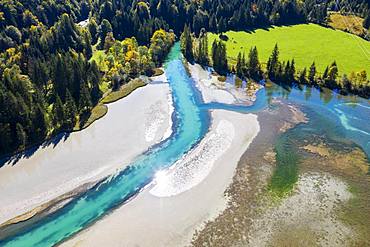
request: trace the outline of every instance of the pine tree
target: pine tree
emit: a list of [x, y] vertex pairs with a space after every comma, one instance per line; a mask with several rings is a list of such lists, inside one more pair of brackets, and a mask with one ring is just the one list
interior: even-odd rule
[[314, 61], [310, 67], [308, 77], [309, 82], [312, 86], [315, 83], [316, 69], [315, 63]]
[[3, 154], [10, 152], [12, 149], [12, 141], [11, 128], [9, 123], [4, 123], [0, 122], [0, 137], [1, 135], [0, 142], [0, 153]]
[[227, 57], [226, 44], [224, 42], [220, 41], [220, 47], [219, 45], [220, 53], [220, 70], [222, 74], [226, 74], [228, 71], [228, 62]]
[[54, 126], [63, 126], [63, 122], [65, 118], [65, 114], [64, 105], [63, 105], [61, 100], [59, 96], [57, 94], [56, 99], [56, 100], [53, 107], [53, 118]]
[[66, 67], [66, 62], [60, 54], [57, 54], [56, 57], [55, 67], [54, 70], [54, 75], [55, 93], [61, 97], [63, 100], [65, 97], [65, 91], [67, 86], [66, 79], [67, 68]]
[[307, 82], [306, 77], [307, 73], [307, 69], [305, 67], [301, 73], [300, 72], [299, 79], [299, 83], [304, 84], [308, 83]]
[[219, 56], [218, 51], [218, 43], [216, 39], [215, 39], [212, 44], [212, 64], [214, 68], [218, 67], [218, 59], [219, 61], [218, 54]]
[[93, 53], [91, 43], [91, 38], [89, 32], [85, 31], [83, 33], [84, 37], [83, 35], [84, 41], [84, 52], [85, 58], [89, 60], [92, 56]]
[[93, 103], [94, 104], [96, 104], [98, 102], [102, 95], [102, 93], [99, 86], [100, 80], [100, 73], [97, 65], [95, 61], [92, 61], [92, 62], [89, 67], [89, 75], [90, 75], [89, 79], [91, 86], [91, 99]]
[[47, 123], [45, 117], [45, 112], [41, 105], [39, 105], [39, 104], [35, 106], [34, 111], [34, 115], [32, 123], [33, 124], [34, 134], [34, 138], [36, 141], [40, 141], [44, 139], [47, 133], [48, 127], [47, 128]]
[[338, 76], [338, 68], [336, 62], [334, 61], [330, 66], [328, 71], [325, 83], [328, 88], [332, 89], [336, 89], [338, 88], [338, 84], [337, 84], [336, 80]]
[[237, 58], [236, 69], [236, 73], [238, 77], [243, 78], [242, 60], [242, 56], [241, 52], [239, 52]]
[[292, 82], [290, 80], [290, 61], [287, 61], [287, 62], [285, 66], [284, 72], [283, 79], [284, 82], [288, 83]]
[[292, 60], [289, 72], [289, 81], [291, 82], [295, 82], [295, 71], [296, 73], [295, 65], [295, 61], [293, 58]]
[[208, 38], [208, 34], [206, 31], [201, 33], [203, 33], [203, 39], [202, 37], [203, 45], [203, 61], [204, 65], [209, 65], [209, 55]]
[[256, 45], [253, 49], [252, 47], [249, 53], [248, 64], [248, 66], [249, 76], [254, 79], [258, 80], [260, 78], [261, 72], [260, 63], [259, 61], [257, 48]]
[[208, 40], [207, 33], [204, 28], [202, 28], [198, 39], [198, 55], [197, 62], [202, 65], [208, 65], [209, 62], [208, 57]]
[[180, 40], [181, 50], [184, 56], [187, 60], [192, 61], [194, 60], [193, 49], [193, 41], [190, 29], [187, 25], [185, 25], [183, 33], [181, 35]]
[[270, 57], [267, 64], [267, 69], [269, 78], [274, 80], [276, 77], [279, 66], [279, 52], [278, 45], [276, 44]]
[[23, 151], [25, 148], [27, 140], [27, 136], [25, 131], [24, 130], [23, 126], [19, 123], [17, 123], [16, 126], [16, 137], [15, 139], [16, 145], [19, 151]]
[[334, 61], [330, 66], [329, 73], [328, 71], [328, 76], [329, 80], [334, 81], [335, 81], [338, 75], [338, 68], [336, 62]]
[[327, 66], [324, 71], [322, 78], [324, 80], [326, 80], [328, 76], [329, 68], [328, 66]]
[[219, 74], [225, 75], [228, 71], [228, 63], [227, 59], [226, 46], [224, 42], [215, 40], [213, 43], [212, 48], [212, 56], [213, 66], [216, 72], [221, 73]]
[[92, 41], [91, 39], [92, 44], [96, 44], [98, 36], [97, 37], [98, 33], [98, 26], [94, 18], [91, 18], [89, 21], [88, 27], [91, 37]]
[[86, 113], [87, 112], [91, 109], [92, 105], [91, 98], [88, 88], [86, 84], [82, 83], [81, 86], [80, 90], [80, 94], [79, 107], [82, 114]]
[[67, 129], [73, 128], [76, 122], [77, 112], [77, 108], [74, 100], [69, 90], [67, 89], [66, 95], [65, 106], [64, 105], [65, 111], [65, 125]]
[[241, 67], [243, 76], [247, 75], [248, 73], [246, 60], [245, 55], [245, 53], [243, 52], [241, 60]]
[[103, 49], [105, 45], [105, 41], [107, 34], [113, 30], [111, 24], [107, 19], [103, 19], [100, 26], [98, 31], [100, 39], [100, 43], [99, 45], [100, 49]]

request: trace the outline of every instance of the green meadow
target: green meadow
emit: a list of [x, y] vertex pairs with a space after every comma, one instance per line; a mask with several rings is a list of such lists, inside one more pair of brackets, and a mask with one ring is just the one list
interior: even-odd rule
[[[274, 27], [267, 29], [258, 29], [252, 32], [246, 32], [242, 31], [238, 32], [232, 31], [225, 32], [229, 39], [226, 43], [227, 47], [227, 53], [231, 64], [235, 63], [235, 59], [240, 51], [247, 54], [252, 46], [257, 46], [261, 63], [266, 63], [276, 43], [278, 44], [280, 52], [280, 61], [290, 60], [294, 58], [298, 69], [308, 68], [314, 60], [318, 69], [321, 74], [327, 65], [331, 64], [335, 60], [338, 65], [340, 74], [349, 74], [352, 72], [357, 72], [365, 69], [370, 76], [370, 42], [363, 39], [357, 36], [341, 31], [323, 27], [315, 24], [302, 24], [301, 25]], [[209, 33], [209, 49], [211, 49], [213, 40], [219, 36], [217, 34]]]

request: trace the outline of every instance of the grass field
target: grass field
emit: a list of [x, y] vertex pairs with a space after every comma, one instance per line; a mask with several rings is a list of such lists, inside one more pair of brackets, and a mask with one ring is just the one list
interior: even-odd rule
[[[326, 66], [331, 64], [335, 59], [338, 65], [340, 74], [344, 73], [348, 74], [353, 71], [357, 72], [365, 69], [370, 76], [370, 42], [354, 35], [313, 24], [301, 24], [301, 25], [274, 27], [267, 30], [259, 29], [251, 33], [230, 31], [225, 33], [229, 39], [227, 42], [227, 51], [231, 64], [235, 63], [235, 59], [240, 51], [244, 51], [248, 54], [250, 47], [257, 46], [261, 63], [266, 63], [273, 49], [275, 43], [278, 43], [280, 54], [280, 61], [289, 60], [294, 58], [298, 69], [310, 66], [314, 60], [320, 73], [323, 72]], [[213, 40], [219, 36], [211, 33], [209, 35], [209, 48], [211, 49]]]

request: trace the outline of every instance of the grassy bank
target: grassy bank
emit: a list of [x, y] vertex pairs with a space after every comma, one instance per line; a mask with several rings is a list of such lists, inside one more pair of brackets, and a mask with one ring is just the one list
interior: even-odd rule
[[[337, 62], [340, 74], [344, 73], [349, 74], [353, 71], [357, 72], [365, 69], [370, 75], [370, 42], [351, 34], [341, 31], [323, 27], [315, 24], [301, 24], [303, 25], [283, 26], [270, 28], [266, 30], [262, 29], [258, 29], [251, 33], [240, 31], [241, 32], [230, 31], [225, 33], [229, 38], [226, 43], [227, 49], [227, 54], [230, 60], [231, 64], [235, 63], [235, 59], [240, 51], [247, 54], [252, 46], [257, 46], [261, 63], [266, 63], [270, 55], [275, 44], [278, 43], [280, 52], [280, 60], [282, 61], [294, 58], [298, 69], [307, 68], [315, 61], [319, 72], [323, 72], [326, 66], [330, 65], [334, 60]], [[218, 34], [209, 33], [209, 48], [210, 50], [214, 39], [218, 38]]]
[[88, 127], [94, 122], [99, 119], [103, 117], [107, 114], [108, 110], [107, 106], [99, 103], [98, 105], [97, 105], [92, 109], [90, 114], [84, 116], [80, 116], [75, 127], [74, 126], [73, 131], [79, 131]]
[[107, 104], [112, 103], [121, 99], [127, 96], [131, 93], [136, 89], [140, 87], [145, 86], [146, 84], [143, 80], [139, 79], [136, 79], [132, 80], [128, 83], [124, 85], [117, 91], [113, 91], [107, 94], [99, 103], [99, 104], [94, 107], [89, 115], [81, 116], [80, 116], [79, 120], [73, 130], [74, 131], [78, 131], [88, 127], [94, 122], [99, 119], [103, 117], [107, 114], [108, 110], [108, 107], [104, 104]]
[[142, 80], [137, 78], [132, 80], [128, 83], [122, 86], [121, 87], [119, 90], [110, 92], [107, 96], [104, 97], [101, 101], [102, 104], [107, 104], [112, 103], [121, 99], [127, 96], [135, 90], [136, 89], [144, 86], [147, 84]]

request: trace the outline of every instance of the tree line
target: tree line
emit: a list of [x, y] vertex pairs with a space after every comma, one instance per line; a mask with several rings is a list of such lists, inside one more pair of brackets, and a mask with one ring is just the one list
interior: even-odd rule
[[[350, 93], [359, 95], [365, 98], [370, 98], [370, 83], [365, 70], [340, 77], [337, 63], [334, 61], [327, 66], [323, 74], [319, 74], [314, 61], [309, 68], [305, 68], [299, 71], [296, 68], [295, 60], [285, 61], [280, 61], [278, 44], [276, 44], [268, 60], [264, 69], [259, 60], [257, 47], [252, 47], [247, 55], [244, 53], [239, 52], [236, 59], [236, 64], [231, 67], [228, 63], [226, 44], [222, 39], [215, 39], [211, 48], [211, 54], [208, 56], [208, 46], [204, 41], [208, 42], [207, 33], [203, 28], [198, 38], [186, 25], [181, 36], [181, 49], [185, 58], [189, 61], [194, 61], [205, 66], [211, 65], [216, 72], [221, 75], [225, 75], [230, 72], [235, 73], [240, 79], [251, 79], [257, 81], [264, 79], [268, 79], [277, 83], [291, 86], [296, 83], [320, 88], [325, 87], [336, 91], [342, 94], [346, 94]], [[224, 39], [224, 35], [219, 36]]]
[[[99, 101], [103, 94], [102, 87], [103, 83], [113, 90], [118, 89], [121, 85], [142, 74], [150, 75], [155, 67], [160, 65], [174, 42], [174, 33], [160, 29], [154, 31], [147, 43], [139, 45], [134, 36], [121, 41], [115, 38], [111, 24], [106, 20], [97, 26], [94, 17], [89, 20], [87, 26], [83, 27], [76, 24], [91, 15], [94, 2], [76, 1], [68, 1], [64, 4], [52, 1], [25, 1], [0, 1], [0, 8], [0, 90], [0, 155], [21, 151], [32, 144], [39, 143], [51, 136], [63, 131], [70, 131], [75, 127], [76, 123], [90, 114], [92, 109]], [[106, 70], [92, 58], [94, 45], [103, 50], [105, 54], [103, 64], [108, 65]]]
[[[90, 113], [92, 108], [102, 96], [102, 88], [117, 89], [132, 78], [142, 74], [150, 74], [153, 68], [160, 65], [177, 35], [183, 34], [180, 42], [187, 44], [185, 57], [205, 65], [213, 64], [220, 73], [226, 73], [229, 69], [227, 63], [226, 48], [222, 41], [215, 42], [209, 53], [206, 31], [222, 33], [227, 30], [248, 30], [260, 27], [308, 22], [325, 23], [328, 10], [334, 10], [333, 0], [308, 0], [304, 1], [292, 0], [217, 0], [205, 0], [201, 1], [183, 0], [69, 0], [62, 1], [49, 0], [7, 0], [0, 3], [0, 155], [18, 150], [22, 150], [27, 146], [41, 141], [58, 132], [71, 130], [80, 117]], [[257, 79], [261, 74], [254, 61], [241, 56], [241, 67], [238, 72]], [[346, 1], [342, 0], [344, 8], [350, 7], [364, 17], [369, 15], [367, 0]], [[104, 51], [104, 56], [99, 61], [92, 55], [96, 49]], [[347, 79], [362, 80], [360, 75], [355, 74]], [[76, 25], [86, 20], [86, 25]], [[365, 26], [370, 21], [365, 17]], [[251, 56], [256, 57], [256, 49]]]

